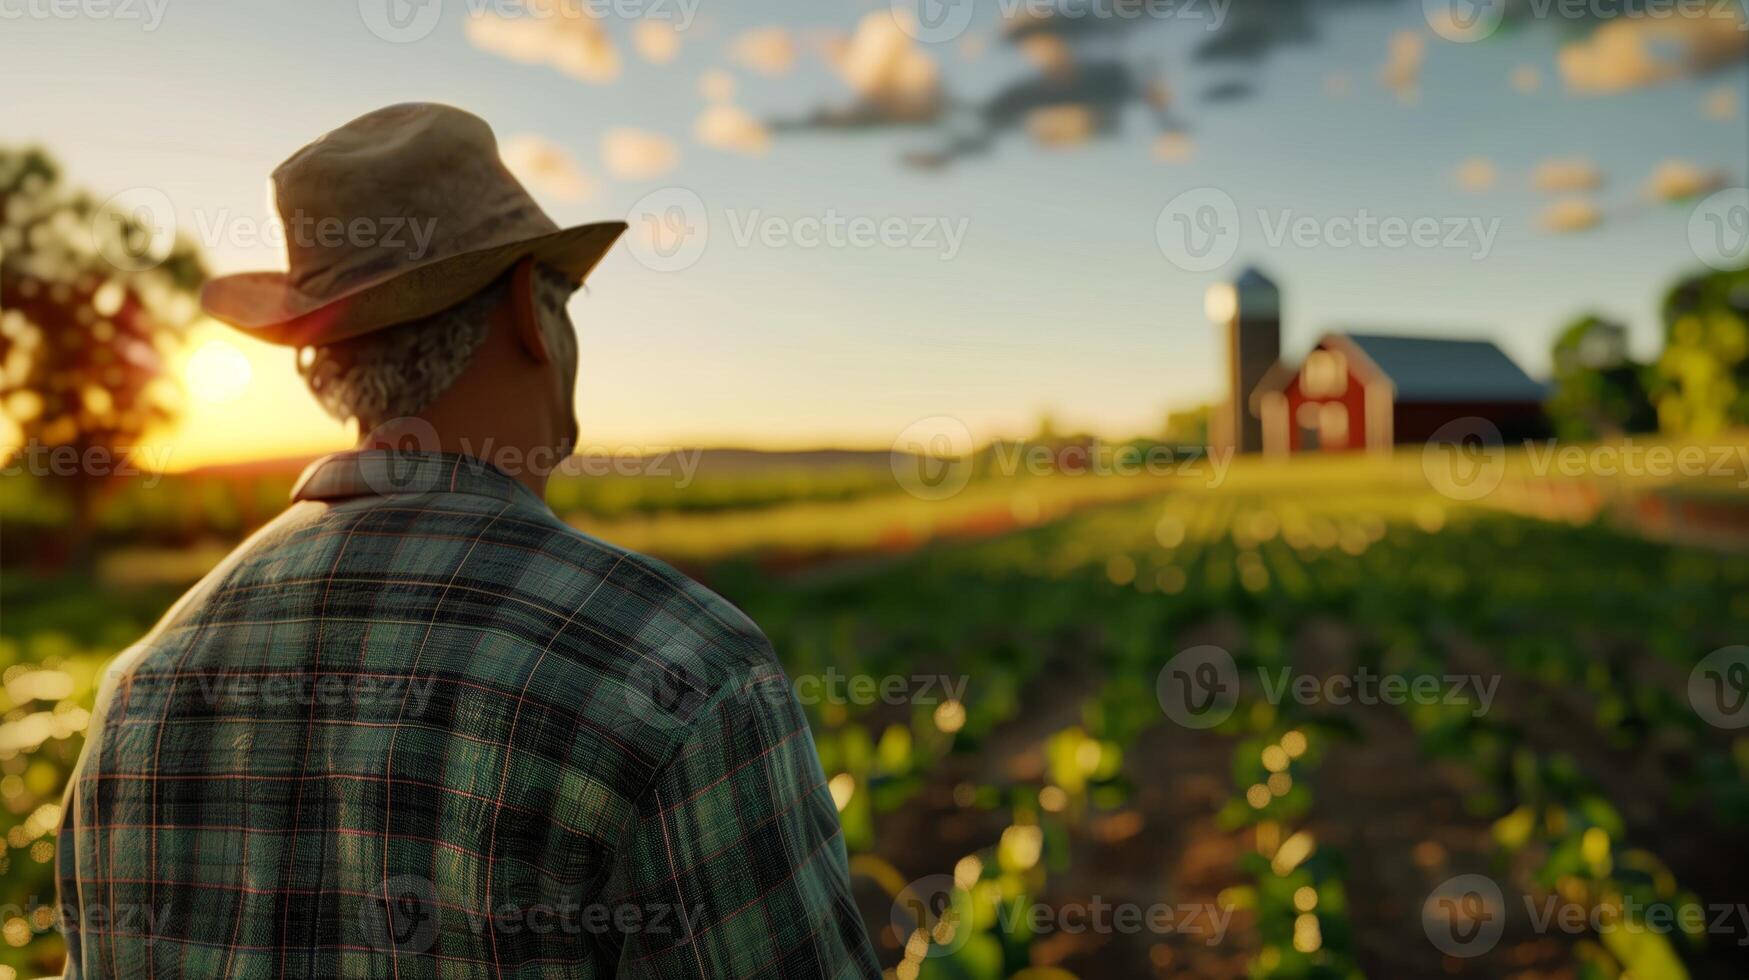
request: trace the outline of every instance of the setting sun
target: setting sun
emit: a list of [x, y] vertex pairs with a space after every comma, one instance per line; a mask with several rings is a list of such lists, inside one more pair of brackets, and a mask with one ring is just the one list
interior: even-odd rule
[[248, 387], [252, 377], [252, 369], [248, 358], [232, 344], [224, 340], [213, 339], [205, 342], [193, 351], [183, 369], [184, 382], [191, 397], [199, 401], [216, 404], [226, 404], [236, 401]]

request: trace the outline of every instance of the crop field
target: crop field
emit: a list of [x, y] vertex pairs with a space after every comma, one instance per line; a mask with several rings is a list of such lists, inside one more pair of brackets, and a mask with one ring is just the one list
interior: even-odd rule
[[[1239, 469], [1217, 490], [1189, 480], [1141, 484], [1060, 477], [981, 482], [940, 505], [870, 490], [858, 480], [790, 502], [686, 514], [622, 509], [575, 518], [596, 534], [670, 558], [745, 609], [768, 633], [809, 713], [851, 857], [855, 892], [885, 966], [898, 978], [1288, 977], [1680, 978], [1749, 976], [1749, 740], [1733, 729], [1749, 679], [1731, 649], [1749, 637], [1749, 555], [1648, 539], [1563, 499], [1592, 500], [1598, 488], [1551, 495], [1507, 482], [1501, 509], [1443, 498], [1408, 464], [1380, 469]], [[59, 791], [78, 750], [99, 665], [147, 625], [185, 584], [138, 574], [167, 556], [118, 556], [97, 580], [8, 574], [0, 585], [5, 696], [0, 753], [7, 845], [0, 869], [4, 978], [55, 972], [51, 868]]]

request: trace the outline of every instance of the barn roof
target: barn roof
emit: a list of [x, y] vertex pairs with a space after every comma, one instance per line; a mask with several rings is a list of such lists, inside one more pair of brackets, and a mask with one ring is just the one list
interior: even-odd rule
[[1357, 349], [1395, 385], [1397, 401], [1466, 401], [1470, 400], [1539, 401], [1547, 396], [1545, 386], [1531, 378], [1492, 341], [1394, 336], [1346, 332], [1326, 335], [1323, 344], [1338, 339]]

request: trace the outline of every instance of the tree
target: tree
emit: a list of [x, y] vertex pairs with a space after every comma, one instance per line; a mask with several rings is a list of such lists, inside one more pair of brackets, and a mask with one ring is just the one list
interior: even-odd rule
[[1211, 406], [1203, 405], [1188, 409], [1168, 412], [1162, 431], [1162, 440], [1167, 444], [1180, 447], [1205, 447], [1209, 445], [1209, 420], [1213, 410]]
[[1652, 431], [1657, 427], [1657, 415], [1650, 398], [1646, 377], [1649, 368], [1628, 357], [1625, 327], [1590, 314], [1570, 324], [1557, 338], [1553, 346], [1554, 384], [1546, 409], [1559, 438], [1581, 440]]
[[45, 151], [0, 149], [0, 405], [15, 429], [11, 463], [43, 478], [68, 498], [71, 517], [65, 559], [86, 560], [95, 507], [101, 489], [150, 425], [171, 417], [181, 394], [165, 373], [165, 355], [198, 313], [196, 295], [206, 273], [193, 247], [166, 230], [171, 216], [94, 200], [61, 184], [59, 167]]
[[1698, 275], [1677, 284], [1666, 296], [1663, 307], [1667, 346], [1657, 365], [1654, 397], [1661, 426], [1668, 432], [1705, 438], [1733, 426], [1749, 425], [1749, 268]]

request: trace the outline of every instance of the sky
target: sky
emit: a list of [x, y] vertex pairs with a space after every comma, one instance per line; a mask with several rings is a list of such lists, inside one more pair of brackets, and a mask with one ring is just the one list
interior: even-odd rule
[[[266, 175], [301, 144], [375, 107], [412, 100], [453, 103], [490, 121], [511, 165], [560, 224], [627, 218], [634, 227], [571, 304], [584, 352], [577, 397], [584, 445], [608, 449], [689, 445], [884, 447], [919, 418], [952, 416], [981, 438], [1030, 433], [1046, 411], [1059, 427], [1120, 435], [1159, 431], [1165, 412], [1221, 397], [1219, 338], [1203, 312], [1206, 289], [1255, 263], [1282, 288], [1286, 357], [1335, 329], [1492, 338], [1536, 376], [1561, 325], [1592, 311], [1625, 322], [1640, 357], [1660, 348], [1659, 298], [1679, 276], [1705, 269], [1694, 238], [1717, 189], [1749, 185], [1749, 37], [1740, 0], [1707, 0], [1700, 14], [1643, 23], [1568, 17], [1552, 0], [1524, 0], [1487, 37], [1465, 38], [1427, 0], [1281, 0], [1235, 7], [1204, 0], [1104, 0], [1080, 21], [1004, 36], [1047, 0], [926, 0], [925, 13], [852, 0], [592, 0], [589, 16], [533, 16], [512, 0], [388, 0], [293, 5], [192, 0], [0, 0], [0, 144], [42, 143], [94, 196], [163, 199], [216, 274], [285, 267], [278, 248], [257, 233], [272, 213]], [[209, 321], [197, 324], [174, 363], [189, 389], [188, 411], [165, 433], [171, 469], [341, 449], [353, 435], [321, 413], [293, 373], [292, 355]], [[1214, 260], [1186, 253], [1178, 220], [1197, 226], [1230, 204]], [[1382, 218], [1436, 230], [1418, 243], [1376, 243], [1366, 229]], [[1089, 92], [1085, 102], [1052, 108], [1026, 100], [1040, 79]], [[892, 228], [886, 243], [813, 233], [835, 225]], [[650, 235], [688, 231], [678, 256], [652, 250]], [[1122, 66], [1113, 85], [1095, 86], [1102, 65]], [[943, 152], [969, 132], [976, 153]]]

